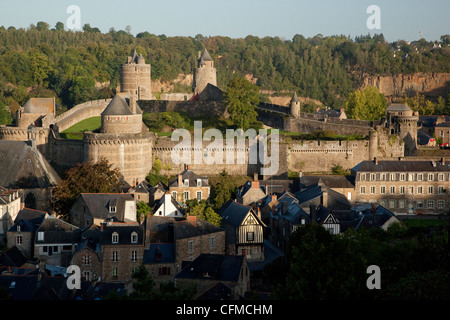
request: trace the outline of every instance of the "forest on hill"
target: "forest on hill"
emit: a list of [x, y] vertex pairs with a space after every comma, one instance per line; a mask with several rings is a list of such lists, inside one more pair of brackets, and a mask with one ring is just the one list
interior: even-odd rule
[[428, 42], [424, 38], [412, 43], [404, 41], [386, 42], [382, 34], [364, 35], [351, 39], [347, 36], [327, 36], [317, 35], [308, 39], [298, 34], [289, 40], [272, 37], [259, 38], [251, 35], [236, 39], [221, 36], [207, 37], [200, 35], [193, 37], [170, 37], [143, 32], [135, 36], [126, 31], [110, 29], [108, 33], [101, 33], [99, 29], [86, 24], [80, 32], [66, 31], [60, 22], [53, 27], [42, 21], [26, 29], [0, 26], [0, 107], [8, 106], [12, 113], [31, 96], [57, 96], [59, 113], [87, 100], [113, 97], [119, 82], [120, 66], [135, 49], [145, 57], [147, 63], [152, 65], [152, 80], [171, 81], [181, 74], [191, 74], [196, 64], [199, 51], [206, 47], [215, 61], [219, 87], [224, 88], [230, 80], [237, 76], [251, 75], [260, 89], [276, 92], [297, 91], [298, 95], [318, 100], [324, 104], [336, 108], [344, 107], [346, 98], [360, 86], [362, 74], [381, 75], [445, 72], [450, 72], [450, 35], [441, 36], [440, 41]]

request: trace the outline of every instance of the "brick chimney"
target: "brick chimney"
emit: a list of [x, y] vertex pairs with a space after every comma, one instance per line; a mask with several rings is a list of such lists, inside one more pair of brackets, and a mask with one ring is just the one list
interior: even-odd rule
[[182, 175], [180, 174], [177, 175], [178, 181], [178, 185], [180, 188], [183, 184], [183, 182]]
[[377, 157], [374, 157], [374, 161], [375, 165], [378, 165], [378, 161]]
[[106, 221], [102, 221], [100, 224], [100, 231], [103, 231], [101, 232], [105, 231], [106, 225], [107, 225]]
[[445, 165], [445, 159], [443, 156], [441, 159], [441, 164], [444, 165]]
[[187, 215], [187, 221], [191, 223], [194, 227], [196, 227], [197, 217], [193, 215]]

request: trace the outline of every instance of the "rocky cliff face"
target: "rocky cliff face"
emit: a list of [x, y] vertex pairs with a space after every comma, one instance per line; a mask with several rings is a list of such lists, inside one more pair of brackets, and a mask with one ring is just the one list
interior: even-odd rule
[[450, 73], [416, 73], [414, 74], [400, 74], [391, 76], [371, 75], [365, 75], [363, 78], [363, 83], [360, 89], [364, 89], [368, 86], [376, 86], [379, 90], [382, 93], [387, 97], [403, 97], [404, 95], [415, 94], [416, 92], [428, 96], [445, 96], [448, 92], [450, 88]]

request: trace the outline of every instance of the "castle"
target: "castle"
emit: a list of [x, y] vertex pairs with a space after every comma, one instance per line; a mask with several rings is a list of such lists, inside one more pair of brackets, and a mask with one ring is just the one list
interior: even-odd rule
[[[33, 98], [17, 111], [16, 126], [0, 126], [0, 140], [26, 141], [39, 150], [48, 162], [56, 168], [68, 168], [80, 162], [96, 161], [105, 157], [114, 167], [119, 169], [125, 186], [134, 186], [144, 179], [151, 169], [156, 158], [166, 165], [168, 174], [175, 174], [182, 171], [183, 165], [173, 163], [171, 153], [176, 143], [168, 137], [159, 137], [149, 131], [142, 121], [142, 112], [154, 112], [182, 110], [191, 115], [200, 114], [223, 115], [227, 112], [222, 97], [222, 91], [217, 86], [216, 71], [213, 60], [206, 48], [198, 59], [198, 64], [194, 71], [193, 89], [194, 97], [189, 101], [163, 101], [155, 100], [151, 91], [151, 65], [146, 63], [143, 56], [134, 52], [121, 67], [120, 92], [112, 99], [90, 101], [76, 106], [59, 116], [55, 115], [55, 99]], [[364, 121], [313, 115], [301, 112], [300, 102], [295, 92], [288, 107], [262, 103], [257, 107], [258, 119], [267, 126], [286, 131], [311, 133], [318, 130], [333, 131], [338, 134], [359, 134], [370, 139], [346, 141], [296, 140], [285, 138], [280, 139], [280, 166], [276, 177], [287, 177], [288, 172], [302, 172], [330, 171], [332, 166], [337, 165], [350, 168], [362, 161], [377, 158], [397, 158], [415, 154], [417, 145], [417, 116], [405, 105], [393, 105], [386, 110], [386, 118], [379, 121]], [[245, 147], [245, 163], [228, 165], [225, 161], [222, 165], [195, 164], [191, 162], [192, 170], [201, 175], [217, 174], [220, 170], [225, 169], [231, 174], [252, 175], [259, 170], [260, 165], [248, 164], [249, 147], [248, 143]], [[60, 132], [80, 121], [94, 116], [101, 116], [101, 128], [93, 132], [84, 132], [82, 140], [60, 138]], [[206, 157], [208, 142], [201, 142]], [[33, 126], [33, 136], [29, 133]]]

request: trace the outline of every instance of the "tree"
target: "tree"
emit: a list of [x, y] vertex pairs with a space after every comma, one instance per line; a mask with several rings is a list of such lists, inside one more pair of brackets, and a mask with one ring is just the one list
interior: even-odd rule
[[227, 110], [230, 115], [230, 118], [238, 128], [244, 129], [244, 131], [251, 127], [251, 125], [256, 123], [257, 111], [256, 113], [255, 108], [259, 103], [259, 91], [258, 87], [247, 80], [243, 78], [238, 77], [231, 80], [228, 84], [227, 89], [224, 95], [224, 101], [227, 106]]
[[4, 104], [0, 101], [0, 125], [8, 125], [12, 123], [12, 119], [10, 111], [8, 110]]
[[225, 169], [224, 169], [219, 173], [218, 182], [213, 185], [212, 190], [212, 196], [214, 207], [217, 210], [227, 201], [232, 198], [233, 190], [235, 187]]
[[63, 31], [64, 29], [64, 24], [61, 22], [57, 22], [55, 26], [55, 29], [59, 31]]
[[67, 216], [71, 207], [78, 197], [83, 193], [109, 193], [118, 192], [122, 184], [120, 180], [120, 173], [118, 169], [112, 169], [112, 164], [109, 164], [106, 159], [102, 159], [95, 163], [80, 163], [69, 169], [65, 174], [65, 178], [60, 181], [53, 191], [54, 209], [61, 216]]
[[51, 66], [49, 61], [48, 56], [39, 51], [35, 50], [31, 52], [30, 53], [30, 66], [32, 71], [33, 77], [37, 84], [42, 85], [43, 81], [44, 80], [48, 77], [53, 70]]
[[195, 199], [193, 200], [188, 200], [186, 204], [187, 206], [187, 214], [195, 216], [200, 219], [208, 222], [212, 224], [220, 227], [222, 220], [222, 219], [214, 210], [214, 209], [203, 200], [199, 202]]
[[348, 117], [352, 119], [367, 120], [378, 120], [384, 115], [386, 107], [386, 100], [383, 94], [379, 93], [377, 87], [372, 87], [370, 86], [363, 90], [364, 91], [357, 90], [350, 94], [346, 104], [345, 111]]
[[141, 201], [136, 204], [137, 210], [136, 214], [137, 216], [137, 222], [138, 220], [139, 222], [141, 217], [147, 218], [148, 214], [152, 214], [152, 210], [150, 206], [146, 203], [143, 201]]

